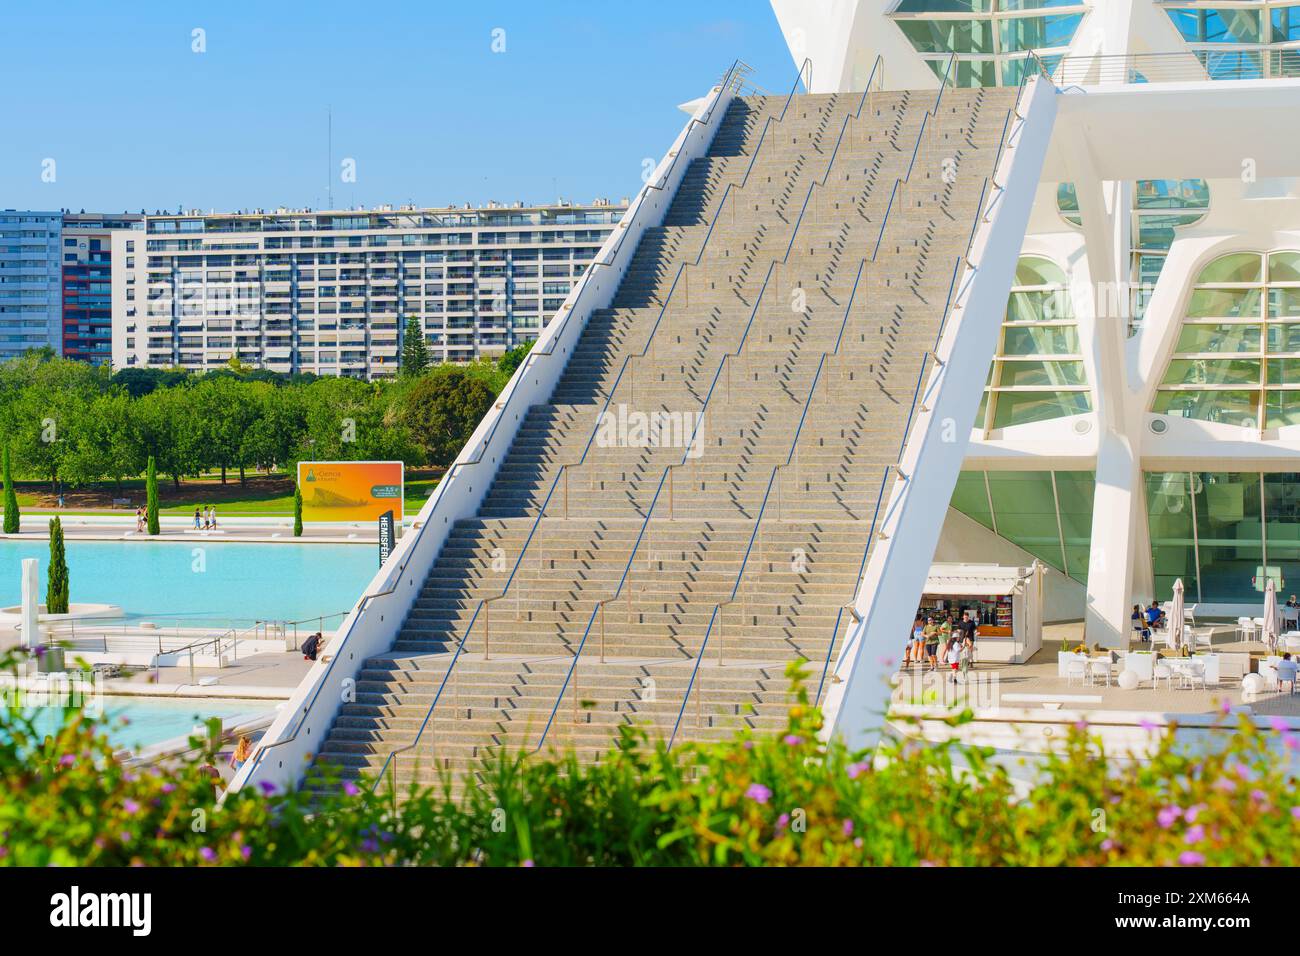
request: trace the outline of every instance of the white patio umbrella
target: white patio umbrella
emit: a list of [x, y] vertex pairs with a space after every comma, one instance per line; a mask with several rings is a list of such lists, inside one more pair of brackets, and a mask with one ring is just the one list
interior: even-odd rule
[[1174, 649], [1181, 650], [1184, 643], [1184, 585], [1180, 578], [1174, 582], [1172, 605], [1168, 613], [1168, 624], [1169, 642]]
[[1270, 576], [1267, 582], [1264, 597], [1263, 626], [1262, 638], [1268, 648], [1272, 650], [1277, 646], [1279, 634], [1279, 612], [1275, 580]]

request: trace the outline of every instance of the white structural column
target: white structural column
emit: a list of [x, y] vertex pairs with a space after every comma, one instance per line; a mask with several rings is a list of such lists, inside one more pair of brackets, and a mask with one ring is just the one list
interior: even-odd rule
[[1139, 518], [1140, 462], [1135, 444], [1125, 357], [1129, 304], [1128, 272], [1124, 258], [1127, 247], [1128, 187], [1122, 183], [1100, 181], [1089, 144], [1077, 127], [1061, 132], [1069, 138], [1068, 160], [1078, 199], [1091, 281], [1090, 294], [1075, 297], [1080, 307], [1092, 309], [1091, 334], [1097, 377], [1095, 389], [1099, 435], [1085, 614], [1085, 637], [1088, 642], [1108, 647], [1123, 647], [1127, 644], [1133, 558], [1131, 528]]

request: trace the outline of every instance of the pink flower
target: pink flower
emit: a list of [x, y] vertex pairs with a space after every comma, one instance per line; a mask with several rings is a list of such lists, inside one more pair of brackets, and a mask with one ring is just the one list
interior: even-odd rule
[[1195, 851], [1188, 850], [1181, 853], [1179, 857], [1179, 864], [1186, 866], [1193, 866], [1205, 864], [1205, 858], [1203, 854]]
[[521, 867], [531, 868], [535, 866], [535, 862], [531, 859], [527, 859], [521, 862]]
[[1270, 720], [1270, 725], [1275, 732], [1282, 733], [1286, 732], [1290, 729], [1287, 721], [1282, 718], [1274, 715]]
[[1296, 819], [1300, 819], [1300, 805], [1291, 807], [1291, 815]]
[[1152, 731], [1157, 729], [1158, 725], [1154, 722], [1146, 718], [1142, 718], [1139, 722], [1141, 728], [1147, 731]]
[[217, 855], [210, 847], [202, 847], [199, 852], [199, 854], [204, 861], [208, 862], [212, 862], [216, 859]]
[[1199, 825], [1194, 825], [1187, 830], [1184, 839], [1187, 844], [1194, 844], [1200, 842], [1205, 838], [1205, 830], [1203, 826]]
[[360, 790], [353, 781], [349, 780], [344, 782], [343, 789], [346, 794], [351, 797], [357, 796], [360, 792]]
[[777, 819], [776, 828], [779, 831], [784, 831], [788, 824], [790, 819], [789, 814], [784, 813]]
[[1181, 808], [1175, 805], [1163, 808], [1158, 812], [1157, 821], [1161, 828], [1166, 829], [1172, 826], [1174, 822], [1182, 816], [1183, 812]]
[[124, 810], [129, 814], [133, 815], [139, 812], [140, 808], [140, 804], [132, 799], [129, 798], [124, 801], [123, 806]]
[[856, 763], [850, 764], [847, 769], [847, 774], [850, 779], [855, 779], [870, 768], [867, 761], [862, 761]]
[[850, 819], [847, 818], [843, 820], [842, 829], [844, 836], [851, 836], [854, 830], [854, 822]]
[[761, 804], [766, 804], [771, 797], [772, 792], [769, 788], [757, 782], [750, 785], [745, 794], [745, 796], [754, 801]]

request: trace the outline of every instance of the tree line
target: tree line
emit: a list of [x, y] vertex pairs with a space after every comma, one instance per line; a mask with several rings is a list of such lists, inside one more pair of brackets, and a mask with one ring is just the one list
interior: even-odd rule
[[177, 488], [186, 477], [219, 471], [223, 482], [235, 474], [243, 482], [251, 471], [291, 470], [299, 460], [402, 460], [410, 466], [448, 466], [529, 351], [527, 343], [497, 357], [463, 364], [407, 362], [396, 380], [369, 382], [346, 377], [319, 377], [310, 373], [287, 375], [232, 364], [228, 367], [200, 374], [181, 369], [130, 368], [119, 371], [53, 356], [48, 350], [35, 351], [0, 364], [0, 430], [18, 478], [48, 480], [53, 488], [107, 481], [118, 483], [144, 473], [150, 457]]

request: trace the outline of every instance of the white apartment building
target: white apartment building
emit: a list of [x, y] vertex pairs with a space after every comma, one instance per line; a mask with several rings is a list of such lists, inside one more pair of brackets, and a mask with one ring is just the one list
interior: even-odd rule
[[459, 361], [495, 354], [537, 337], [545, 322], [558, 310], [628, 206], [599, 199], [590, 204], [514, 205], [321, 211], [283, 209], [230, 214], [165, 214], [145, 216], [144, 230], [113, 234], [112, 357], [114, 368], [181, 366], [199, 371], [224, 366], [232, 360], [274, 371], [380, 378], [396, 375], [405, 324], [412, 315], [421, 322], [434, 360]]

